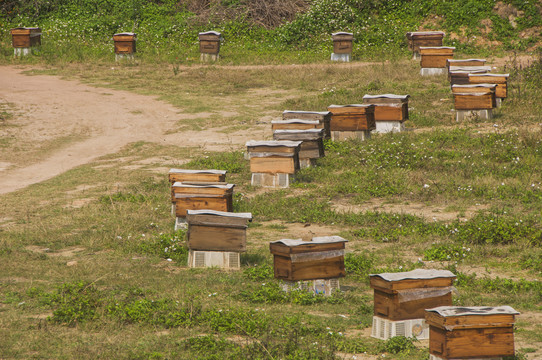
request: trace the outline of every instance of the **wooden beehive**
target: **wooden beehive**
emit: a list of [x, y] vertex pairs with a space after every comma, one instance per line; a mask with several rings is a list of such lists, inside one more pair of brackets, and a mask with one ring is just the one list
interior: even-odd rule
[[299, 152], [299, 159], [316, 159], [324, 157], [323, 134], [323, 129], [308, 129], [306, 130], [277, 130], [273, 131], [273, 136], [274, 140], [302, 141]]
[[326, 130], [322, 128], [320, 122], [316, 120], [289, 119], [289, 120], [271, 120], [272, 131], [279, 130], [298, 130], [319, 129], [324, 130], [324, 134]]
[[284, 280], [293, 281], [337, 278], [345, 276], [344, 257], [344, 252], [346, 240], [337, 236], [331, 236], [327, 237], [316, 237], [309, 241], [303, 241], [300, 239], [284, 239], [276, 241], [270, 243], [270, 251], [274, 257], [274, 272], [275, 278]]
[[187, 210], [187, 214], [186, 219], [188, 223], [188, 247], [190, 250], [211, 251], [246, 252], [246, 230], [248, 226], [248, 222], [252, 220], [252, 213], [237, 213], [208, 210]]
[[519, 313], [509, 306], [493, 307], [471, 307], [444, 306], [426, 310], [425, 318], [430, 330], [429, 341], [429, 353], [444, 360], [453, 359], [484, 358], [514, 356], [514, 336], [513, 329], [515, 317]]
[[406, 37], [407, 37], [409, 50], [418, 53], [420, 46], [425, 47], [439, 47], [443, 45], [443, 38], [446, 33], [439, 31], [419, 31], [415, 32], [407, 32]]
[[408, 100], [410, 96], [408, 95], [383, 94], [381, 95], [363, 95], [363, 104], [371, 104], [375, 105], [374, 112], [374, 117], [375, 121], [397, 121], [402, 122], [408, 119]]
[[425, 315], [425, 309], [440, 306], [452, 304], [452, 284], [456, 277], [454, 274], [446, 270], [430, 270], [419, 269], [408, 272], [374, 274], [370, 275], [370, 285], [374, 290], [374, 315], [394, 321], [400, 320], [423, 319]]
[[319, 126], [316, 128], [320, 128], [324, 129], [324, 135], [326, 139], [331, 138], [330, 125], [331, 116], [331, 112], [327, 111], [323, 112], [303, 111], [299, 111], [285, 110], [282, 115], [282, 120], [315, 120], [319, 122]]
[[135, 33], [131, 33], [125, 32], [127, 33], [118, 33], [113, 35], [115, 54], [124, 55], [128, 55], [136, 53], [136, 41], [137, 37]]
[[299, 162], [299, 153], [301, 141], [250, 141], [246, 143], [248, 153], [250, 160], [250, 169], [252, 173], [285, 174], [293, 174], [300, 169]]
[[498, 98], [507, 98], [507, 83], [509, 74], [501, 74], [489, 73], [491, 74], [485, 73], [487, 74], [469, 74], [469, 83], [474, 84], [488, 83], [489, 84], [497, 84], [496, 92], [495, 96]]
[[228, 212], [233, 211], [233, 192], [234, 184], [219, 185], [217, 184], [198, 185], [188, 184], [176, 181], [173, 185], [175, 208], [176, 217], [185, 218], [187, 210], [199, 210], [204, 209]]
[[338, 32], [332, 34], [333, 46], [333, 52], [336, 54], [351, 54], [353, 47], [353, 42], [354, 38], [352, 33], [344, 32]]
[[12, 42], [13, 48], [28, 48], [37, 46], [41, 45], [41, 29], [38, 27], [20, 27], [11, 29]]
[[454, 105], [456, 110], [481, 110], [492, 109], [496, 107], [496, 86], [493, 84], [476, 84], [472, 85], [452, 85], [452, 91], [454, 98]]
[[492, 70], [490, 66], [455, 66], [453, 65], [448, 67], [448, 78], [452, 86], [456, 84], [461, 85], [469, 84], [469, 74], [484, 74]]
[[487, 60], [483, 59], [476, 59], [472, 58], [470, 59], [447, 59], [447, 63], [446, 67], [448, 68], [451, 66], [470, 67], [475, 66], [485, 66]]
[[[176, 182], [183, 182], [193, 184], [220, 184], [225, 185], [226, 170], [202, 170], [180, 169], [175, 169], [173, 168], [169, 170], [168, 177], [170, 184], [172, 185]], [[172, 202], [176, 201], [175, 200], [175, 196], [173, 186], [171, 186], [171, 192]]]
[[375, 106], [370, 104], [352, 104], [348, 105], [332, 105], [328, 106], [328, 109], [332, 114], [330, 125], [330, 131], [367, 131], [374, 130], [376, 127], [374, 113]]
[[200, 53], [211, 54], [215, 55], [219, 54], [220, 48], [220, 42], [222, 38], [221, 33], [214, 31], [210, 31], [206, 32], [202, 32], [198, 34], [199, 41], [199, 45]]
[[446, 68], [446, 63], [447, 59], [453, 58], [454, 54], [455, 47], [444, 47], [420, 47], [419, 49], [421, 57], [420, 63], [422, 68]]

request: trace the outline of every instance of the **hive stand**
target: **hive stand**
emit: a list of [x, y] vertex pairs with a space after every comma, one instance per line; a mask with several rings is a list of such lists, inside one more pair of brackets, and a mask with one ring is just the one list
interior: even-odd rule
[[200, 32], [198, 35], [199, 41], [200, 57], [200, 61], [205, 62], [210, 62], [219, 60], [220, 43], [223, 39], [221, 33], [214, 31], [209, 31], [207, 32]]
[[187, 243], [189, 250], [189, 256], [188, 267], [218, 267], [228, 269], [240, 269], [240, 253], [246, 251], [246, 230], [248, 226], [248, 222], [252, 220], [252, 213], [236, 213], [208, 210], [187, 210], [187, 214], [186, 219], [188, 224]]
[[496, 106], [496, 99], [495, 95], [496, 89], [496, 84], [472, 84], [468, 85], [452, 85], [452, 93], [454, 97], [454, 103], [456, 114], [456, 121], [461, 121], [474, 118], [477, 119], [491, 119], [493, 116], [493, 110]]
[[426, 321], [429, 326], [429, 344], [430, 360], [449, 360], [478, 359], [482, 360], [495, 359], [514, 355], [514, 317], [519, 313], [509, 306], [491, 307], [478, 306], [474, 307], [443, 306], [425, 310]]
[[26, 56], [32, 54], [32, 50], [36, 48], [41, 45], [41, 29], [38, 27], [18, 27], [10, 30], [12, 38], [12, 43], [14, 50], [14, 56]]
[[441, 46], [437, 47], [419, 47], [421, 58], [420, 62], [421, 68], [420, 74], [423, 76], [428, 76], [444, 74], [447, 72], [446, 64], [447, 59], [453, 58], [454, 54], [455, 47], [448, 47]]
[[306, 290], [315, 294], [322, 294], [327, 297], [339, 289], [339, 278], [345, 276], [344, 259], [344, 252], [346, 240], [338, 236], [327, 236], [325, 237], [315, 237], [310, 241], [304, 241], [300, 239], [284, 239], [276, 241], [270, 243], [270, 251], [273, 255], [274, 261], [274, 272], [275, 278], [282, 280], [281, 288], [285, 291], [292, 291], [298, 289]]
[[252, 175], [251, 182], [252, 186], [257, 186], [277, 188], [287, 188], [293, 179], [295, 172], [300, 169], [299, 156], [301, 141], [254, 141], [252, 140], [246, 143], [248, 156], [250, 161], [250, 167]]
[[331, 55], [331, 61], [350, 62], [351, 60], [351, 55], [353, 47], [353, 42], [354, 38], [352, 33], [344, 32], [338, 32], [332, 34], [333, 46], [333, 52]]
[[415, 32], [407, 32], [406, 36], [408, 43], [408, 47], [413, 53], [413, 59], [418, 60], [421, 58], [419, 50], [419, 46], [430, 47], [439, 47], [443, 45], [443, 38], [445, 33], [441, 31], [417, 31]]
[[135, 33], [124, 32], [126, 33], [118, 33], [113, 35], [114, 44], [115, 56], [116, 61], [127, 60], [134, 60], [134, 55], [136, 51], [136, 43], [137, 37]]
[[328, 110], [332, 113], [330, 125], [331, 135], [332, 140], [337, 141], [352, 139], [365, 140], [370, 138], [371, 131], [376, 129], [375, 119], [374, 116], [375, 106], [370, 104], [351, 104], [347, 105], [332, 105], [328, 106]]
[[379, 339], [386, 340], [395, 336], [414, 336], [420, 339], [427, 339], [429, 335], [428, 327], [425, 323], [425, 309], [437, 306], [452, 304], [452, 284], [456, 276], [448, 270], [430, 270], [418, 269], [410, 272], [374, 274], [370, 275], [370, 285], [374, 290], [374, 311], [372, 332], [371, 336]]
[[323, 112], [305, 111], [299, 111], [285, 110], [282, 115], [282, 120], [305, 120], [318, 121], [319, 125], [315, 128], [324, 129], [324, 139], [331, 139], [330, 126], [331, 116], [331, 112], [327, 111]]
[[374, 114], [376, 128], [375, 133], [401, 132], [405, 130], [404, 125], [404, 121], [408, 120], [408, 100], [410, 96], [408, 95], [383, 94], [381, 95], [364, 95], [363, 100], [363, 104], [371, 104], [375, 105]]
[[495, 84], [497, 85], [495, 93], [496, 99], [496, 107], [500, 107], [502, 105], [502, 101], [507, 97], [507, 82], [510, 74], [485, 73], [486, 74], [469, 74], [469, 84], [484, 84], [482, 83], [490, 84]]
[[324, 157], [324, 150], [323, 139], [324, 129], [307, 129], [305, 130], [273, 130], [273, 136], [274, 140], [280, 140], [301, 141], [299, 153], [299, 163], [301, 169], [315, 165], [317, 159]]

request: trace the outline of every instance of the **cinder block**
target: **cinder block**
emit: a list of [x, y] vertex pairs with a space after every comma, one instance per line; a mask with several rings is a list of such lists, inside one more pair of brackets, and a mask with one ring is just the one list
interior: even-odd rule
[[201, 53], [200, 56], [200, 61], [203, 62], [213, 62], [218, 61], [219, 57], [219, 54], [213, 54], [205, 53]]
[[176, 217], [175, 226], [174, 230], [176, 231], [180, 229], [186, 229], [188, 228], [188, 224], [186, 218]]
[[461, 121], [471, 119], [476, 119], [489, 120], [493, 118], [493, 114], [492, 109], [486, 109], [482, 110], [456, 110], [456, 121]]
[[292, 174], [279, 173], [275, 174], [261, 173], [252, 173], [251, 184], [253, 186], [258, 186], [276, 188], [288, 188], [290, 183], [293, 182], [294, 179]]
[[378, 339], [385, 340], [396, 336], [415, 337], [418, 339], [429, 339], [429, 326], [426, 324], [425, 319], [416, 319], [392, 321], [378, 316], [373, 316], [373, 322], [371, 336]]
[[376, 128], [375, 133], [379, 133], [400, 132], [405, 131], [404, 123], [399, 121], [376, 121]]
[[304, 169], [302, 168], [312, 167], [316, 165], [316, 159], [299, 159], [300, 167], [300, 168]]
[[115, 60], [118, 61], [125, 61], [123, 60], [129, 61], [133, 61], [134, 59], [134, 54], [115, 54]]
[[32, 54], [32, 48], [28, 47], [30, 48], [14, 48], [14, 56], [18, 57], [23, 56], [27, 56]]
[[282, 290], [286, 292], [290, 292], [296, 290], [304, 290], [311, 293], [317, 294], [321, 294], [325, 296], [331, 296], [335, 292], [340, 290], [339, 277], [334, 279], [324, 279], [301, 281], [282, 281], [281, 286]]
[[340, 54], [332, 53], [331, 56], [331, 61], [346, 62], [350, 62], [351, 60], [351, 54]]
[[371, 135], [371, 132], [367, 130], [363, 130], [365, 131], [333, 131], [331, 132], [331, 136], [333, 141], [340, 141], [352, 139], [365, 140], [370, 139]]
[[207, 251], [189, 250], [188, 262], [188, 266], [192, 268], [196, 268], [215, 267], [223, 269], [238, 270], [240, 269], [240, 253], [236, 252]]
[[446, 74], [447, 72], [447, 68], [421, 68], [420, 72], [421, 76], [430, 76]]

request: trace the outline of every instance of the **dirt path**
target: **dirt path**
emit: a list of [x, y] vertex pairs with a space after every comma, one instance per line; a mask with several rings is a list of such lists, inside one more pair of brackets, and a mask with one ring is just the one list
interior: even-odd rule
[[[184, 146], [198, 146], [210, 150], [229, 149], [233, 146], [241, 146], [247, 139], [235, 133], [227, 134], [220, 133], [218, 128], [203, 132], [166, 133], [175, 127], [176, 123], [183, 119], [180, 110], [169, 104], [148, 96], [134, 94], [129, 92], [93, 87], [74, 81], [67, 81], [51, 76], [29, 76], [22, 74], [23, 69], [3, 65], [0, 69], [0, 100], [13, 106], [17, 111], [16, 119], [17, 135], [30, 144], [38, 144], [69, 136], [71, 141], [41, 156], [18, 164], [2, 163], [0, 167], [0, 194], [8, 193], [51, 178], [80, 165], [87, 163], [101, 156], [119, 151], [126, 144], [137, 141], [159, 142]], [[0, 149], [9, 152], [13, 149], [7, 146]]]

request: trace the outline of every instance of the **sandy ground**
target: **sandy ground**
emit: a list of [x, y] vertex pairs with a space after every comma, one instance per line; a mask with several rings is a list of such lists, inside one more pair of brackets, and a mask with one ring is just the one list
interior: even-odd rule
[[13, 105], [21, 115], [16, 121], [24, 128], [20, 131], [25, 139], [39, 142], [75, 134], [81, 139], [53, 152], [46, 158], [37, 162], [16, 167], [3, 163], [0, 167], [0, 194], [8, 193], [51, 178], [80, 165], [90, 162], [101, 156], [116, 152], [129, 143], [137, 141], [155, 142], [183, 146], [194, 146], [213, 151], [241, 147], [247, 139], [240, 133], [231, 133], [225, 134], [218, 129], [212, 129], [203, 132], [193, 131], [165, 134], [174, 129], [176, 123], [183, 120], [182, 110], [152, 97], [121, 91], [93, 87], [74, 81], [68, 81], [52, 76], [29, 76], [22, 74], [23, 69], [4, 65], [0, 69], [0, 99]]

